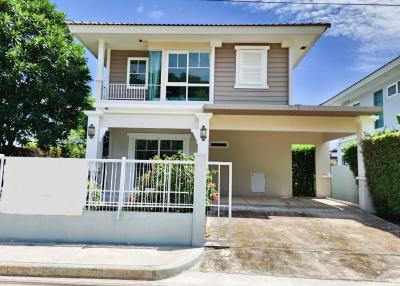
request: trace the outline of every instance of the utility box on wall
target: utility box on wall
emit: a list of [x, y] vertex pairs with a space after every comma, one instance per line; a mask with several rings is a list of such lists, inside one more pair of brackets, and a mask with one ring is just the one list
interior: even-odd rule
[[261, 172], [251, 172], [251, 192], [257, 193], [261, 193], [266, 192], [266, 177], [265, 173]]

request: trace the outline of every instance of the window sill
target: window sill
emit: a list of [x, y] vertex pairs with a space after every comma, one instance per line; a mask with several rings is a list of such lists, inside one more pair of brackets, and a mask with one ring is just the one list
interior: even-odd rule
[[241, 85], [235, 84], [234, 87], [236, 89], [267, 89], [270, 87], [267, 85]]

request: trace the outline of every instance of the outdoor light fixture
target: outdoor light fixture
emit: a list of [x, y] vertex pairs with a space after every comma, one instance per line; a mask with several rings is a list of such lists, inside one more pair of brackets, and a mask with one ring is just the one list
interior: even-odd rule
[[207, 137], [207, 130], [205, 126], [203, 125], [200, 130], [200, 138], [203, 140], [201, 141], [205, 141]]
[[91, 140], [95, 135], [95, 131], [96, 133], [95, 126], [92, 124], [90, 124], [87, 129], [88, 136]]

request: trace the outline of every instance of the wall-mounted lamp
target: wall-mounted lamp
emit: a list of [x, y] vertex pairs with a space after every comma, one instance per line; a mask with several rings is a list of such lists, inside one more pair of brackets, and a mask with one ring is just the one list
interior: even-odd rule
[[207, 128], [203, 125], [200, 130], [200, 138], [203, 140], [201, 141], [205, 141], [207, 137]]
[[94, 125], [92, 124], [90, 124], [87, 129], [87, 133], [89, 138], [92, 139], [95, 135], [96, 130]]

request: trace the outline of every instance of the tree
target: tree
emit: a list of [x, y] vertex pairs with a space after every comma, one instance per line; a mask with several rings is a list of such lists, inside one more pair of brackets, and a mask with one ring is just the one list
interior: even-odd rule
[[65, 14], [56, 11], [55, 6], [44, 0], [23, 1], [19, 0], [0, 0], [0, 153], [13, 154], [16, 144], [24, 145], [31, 140], [35, 140], [40, 148], [45, 150], [67, 138], [71, 130], [78, 127], [82, 119], [82, 112], [89, 107], [88, 101], [90, 90], [88, 83], [90, 77], [82, 45], [75, 42], [65, 24]]

